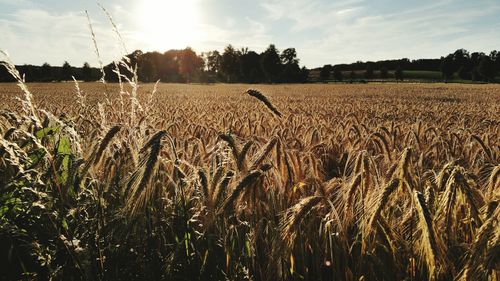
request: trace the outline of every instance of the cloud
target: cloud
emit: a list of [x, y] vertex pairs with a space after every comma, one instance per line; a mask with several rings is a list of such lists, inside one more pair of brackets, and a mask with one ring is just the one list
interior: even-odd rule
[[[6, 18], [0, 20], [0, 30], [2, 31], [0, 39], [0, 48], [8, 50], [10, 53], [14, 62], [40, 64], [44, 62], [48, 62], [55, 65], [61, 65], [65, 59], [76, 65], [80, 65], [93, 54], [91, 39], [86, 17], [83, 13], [77, 13], [71, 12], [59, 14], [52, 14], [46, 11], [37, 9], [20, 9], [11, 14]], [[104, 30], [99, 23], [94, 23], [97, 38], [105, 38], [110, 34], [102, 31]], [[108, 49], [110, 45], [109, 40], [104, 39], [100, 41], [102, 49]], [[107, 52], [103, 52], [108, 59], [109, 55]]]
[[359, 60], [375, 60], [407, 57], [411, 58], [432, 57], [438, 57], [459, 48], [467, 48], [471, 50], [482, 50], [493, 47], [495, 43], [499, 45], [500, 41], [494, 33], [495, 27], [480, 23], [486, 19], [494, 18], [500, 10], [500, 5], [493, 2], [481, 1], [474, 3], [465, 3], [465, 1], [438, 1], [410, 6], [406, 5], [393, 11], [387, 8], [389, 3], [385, 3], [382, 8], [372, 3], [360, 1], [341, 1], [333, 3], [325, 1], [315, 0], [311, 1], [301, 0], [294, 1], [288, 5], [285, 0], [276, 0], [270, 3], [262, 3], [268, 13], [268, 17], [272, 22], [287, 19], [293, 23], [291, 30], [295, 34], [288, 37], [295, 38], [305, 31], [318, 34], [309, 40], [296, 41], [294, 45], [298, 50], [303, 62], [310, 66], [318, 66], [328, 63], [338, 63], [351, 62]]
[[198, 45], [192, 46], [199, 51], [207, 51], [216, 49], [222, 51], [228, 44], [232, 44], [235, 48], [246, 47], [252, 50], [261, 51], [272, 42], [272, 35], [267, 24], [257, 19], [249, 17], [244, 17], [237, 19], [228, 16], [221, 24], [207, 23], [202, 23], [199, 27], [203, 35]]
[[297, 0], [293, 1], [279, 0], [273, 0], [275, 1], [261, 3], [261, 6], [268, 12], [268, 18], [274, 21], [285, 19], [291, 20], [293, 22], [292, 29], [296, 31], [301, 31], [316, 28], [326, 28], [331, 24], [339, 20], [343, 19], [343, 16], [348, 14], [352, 16], [356, 12], [364, 8], [361, 4], [365, 1], [357, 0], [349, 0], [330, 2], [331, 1], [311, 0]]
[[[413, 3], [390, 0], [371, 1], [357, 0], [257, 0], [251, 3], [231, 0], [202, 0], [199, 7], [202, 12], [197, 31], [200, 35], [198, 40], [189, 45], [199, 52], [216, 49], [221, 50], [229, 43], [237, 48], [246, 47], [261, 52], [271, 43], [275, 43], [278, 48], [295, 47], [302, 62], [309, 67], [363, 60], [374, 60], [406, 57], [411, 58], [438, 57], [459, 48], [488, 52], [492, 49], [500, 47], [500, 37], [496, 36], [500, 25], [500, 2], [491, 0], [466, 1], [462, 0], [424, 0]], [[33, 3], [27, 0], [15, 2], [0, 0], [0, 8], [6, 7], [0, 14], [0, 48], [9, 50], [15, 62], [40, 64], [46, 61], [59, 66], [65, 59], [74, 65], [81, 65], [85, 60], [97, 66], [85, 15], [74, 10], [83, 10], [82, 5], [71, 2], [53, 8], [45, 6], [43, 1]], [[128, 0], [109, 0], [106, 5], [118, 25], [129, 51], [140, 49], [148, 51], [155, 49], [144, 39], [136, 9], [142, 4]], [[107, 63], [121, 55], [112, 28], [101, 12], [94, 6], [91, 16], [103, 61]]]

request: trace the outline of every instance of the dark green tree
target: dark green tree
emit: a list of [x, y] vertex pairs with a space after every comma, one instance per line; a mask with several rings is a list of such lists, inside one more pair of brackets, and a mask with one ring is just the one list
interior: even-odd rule
[[155, 63], [152, 56], [148, 53], [144, 55], [143, 55], [141, 59], [140, 63], [138, 67], [138, 76], [140, 80], [140, 81], [147, 82], [154, 82], [158, 80], [159, 79]]
[[2, 65], [2, 61], [0, 61], [0, 82], [14, 82], [14, 78], [9, 73], [6, 68]]
[[395, 76], [396, 81], [403, 81], [404, 77], [404, 74], [402, 69], [399, 65], [396, 69], [394, 74]]
[[72, 80], [73, 73], [71, 65], [66, 61], [65, 61], [61, 69], [60, 78], [61, 81], [67, 81]]
[[477, 69], [479, 73], [482, 77], [485, 82], [494, 82], [495, 72], [496, 72], [494, 63], [489, 56], [483, 56], [479, 64]]
[[256, 83], [262, 81], [264, 75], [261, 70], [260, 65], [260, 55], [253, 51], [248, 51], [241, 55], [239, 59], [240, 65], [240, 73], [241, 77], [244, 82], [252, 83]]
[[291, 64], [287, 64], [283, 66], [283, 70], [281, 74], [281, 78], [280, 81], [283, 82], [288, 83], [292, 83], [301, 82], [302, 78], [301, 77], [301, 70], [298, 64], [297, 63], [293, 63]]
[[44, 63], [41, 68], [40, 71], [40, 80], [43, 82], [49, 82], [53, 80], [53, 75], [52, 68], [49, 63]]
[[297, 58], [297, 53], [295, 48], [287, 48], [280, 54], [281, 61], [283, 65], [283, 69], [280, 80], [283, 82], [290, 83], [302, 82], [301, 70], [299, 66], [299, 61]]
[[278, 82], [282, 68], [282, 66], [279, 52], [276, 48], [272, 43], [261, 55], [261, 67], [265, 75], [267, 82], [272, 82], [270, 83]]
[[368, 66], [367, 64], [366, 72], [365, 70], [364, 77], [367, 79], [371, 79], [375, 76], [374, 75], [373, 67], [369, 64]]
[[307, 69], [307, 68], [303, 66], [300, 71], [300, 80], [298, 82], [304, 83], [308, 82], [309, 74], [309, 69]]
[[380, 71], [380, 78], [383, 79], [387, 79], [388, 77], [388, 70], [385, 66], [381, 68]]
[[481, 52], [474, 52], [470, 54], [470, 60], [473, 67], [477, 67], [477, 66], [481, 60], [482, 57], [486, 55], [485, 54]]
[[467, 71], [470, 66], [471, 68], [470, 61], [470, 55], [468, 51], [464, 49], [457, 49], [453, 54], [453, 60], [457, 68], [464, 66], [464, 67]]
[[87, 62], [85, 62], [82, 68], [82, 80], [86, 82], [92, 81], [92, 70], [90, 66]]
[[225, 49], [221, 57], [221, 63], [220, 65], [221, 71], [225, 78], [226, 82], [236, 82], [238, 78], [239, 74], [239, 52], [235, 50], [233, 46], [232, 45], [228, 45]]
[[326, 65], [325, 65], [321, 68], [319, 76], [320, 81], [324, 81], [324, 82], [330, 79], [332, 67], [332, 65], [328, 64]]
[[472, 81], [481, 81], [482, 79], [482, 77], [478, 70], [478, 66], [474, 67], [472, 71], [471, 76]]
[[446, 82], [448, 82], [453, 76], [456, 70], [456, 68], [453, 56], [452, 54], [449, 55], [445, 57], [442, 57], [441, 62], [440, 69], [442, 73], [443, 80]]
[[341, 69], [338, 67], [334, 67], [333, 70], [333, 75], [335, 80], [341, 82], [339, 81], [343, 81], [343, 75]]
[[351, 70], [349, 74], [349, 78], [351, 82], [355, 82], [354, 81], [356, 78], [356, 74], [354, 70]]
[[500, 72], [500, 52], [496, 50], [493, 50], [490, 54], [490, 58], [494, 61], [495, 67], [495, 69], [497, 73]]
[[221, 57], [220, 53], [216, 50], [205, 53], [204, 58], [205, 56], [205, 64], [208, 71], [214, 74], [218, 74], [220, 72], [221, 66]]
[[461, 65], [458, 70], [457, 73], [460, 79], [465, 80], [470, 80], [471, 78], [471, 73], [470, 73], [465, 65]]
[[295, 49], [296, 48], [288, 48], [284, 50], [283, 51], [280, 56], [281, 60], [284, 65], [297, 64], [299, 63], [299, 60], [297, 58], [297, 53]]

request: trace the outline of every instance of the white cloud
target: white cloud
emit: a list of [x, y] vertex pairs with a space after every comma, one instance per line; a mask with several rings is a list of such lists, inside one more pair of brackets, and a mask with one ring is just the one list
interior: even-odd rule
[[[301, 62], [312, 68], [327, 63], [334, 63], [407, 57], [411, 58], [438, 57], [459, 48], [464, 48], [474, 51], [487, 51], [500, 47], [500, 38], [497, 34], [500, 24], [498, 17], [500, 10], [500, 2], [489, 0], [480, 0], [473, 2], [462, 0], [424, 0], [411, 4], [398, 2], [394, 0], [383, 0], [383, 4], [360, 0], [258, 0], [257, 4], [240, 8], [236, 4], [229, 13], [225, 8], [226, 1], [213, 1], [211, 9], [218, 11], [218, 15], [204, 14], [197, 27], [200, 38], [190, 46], [199, 52], [216, 49], [221, 50], [230, 43], [237, 47], [246, 47], [261, 52], [269, 43], [276, 43], [278, 48], [291, 46], [296, 48]], [[40, 64], [46, 61], [59, 66], [65, 59], [74, 65], [80, 65], [85, 61], [97, 65], [84, 12], [70, 12], [79, 8], [68, 2], [63, 8], [59, 7], [49, 10], [40, 3], [34, 4], [27, 0], [14, 1], [0, 0], [0, 7], [10, 7], [0, 14], [0, 48], [10, 52], [15, 62]], [[156, 49], [145, 41], [136, 9], [140, 6], [139, 2], [110, 0], [106, 5], [118, 25], [129, 51], [140, 49], [147, 51]], [[103, 61], [107, 63], [121, 55], [111, 26], [99, 10], [93, 8], [92, 20]]]
[[287, 0], [276, 0], [271, 3], [262, 3], [271, 22], [286, 19], [293, 21], [292, 32], [298, 34], [305, 31], [319, 34], [314, 39], [305, 41], [299, 41], [295, 44], [303, 61], [309, 66], [318, 66], [328, 63], [338, 63], [351, 62], [359, 60], [375, 60], [407, 57], [411, 58], [432, 57], [438, 57], [459, 48], [466, 48], [470, 50], [482, 50], [500, 45], [500, 41], [494, 33], [495, 27], [482, 26], [480, 31], [471, 26], [486, 17], [496, 15], [500, 10], [500, 4], [492, 4], [487, 7], [482, 3], [463, 5], [457, 5], [456, 1], [448, 0], [437, 1], [432, 4], [413, 7], [408, 9], [390, 13], [384, 12], [370, 4], [359, 1], [342, 1], [334, 3], [316, 0], [311, 1], [301, 0], [294, 1], [287, 5]]
[[[52, 14], [44, 10], [28, 9], [21, 9], [11, 14], [5, 19], [0, 19], [0, 28], [1, 32], [0, 43], [0, 48], [5, 49], [9, 51], [15, 63], [22, 63], [27, 62], [35, 64], [40, 64], [44, 62], [48, 62], [55, 65], [61, 65], [65, 59], [75, 65], [81, 65], [85, 61], [93, 62], [91, 59], [93, 52], [90, 33], [88, 27], [87, 20], [84, 13], [75, 13], [71, 12], [60, 14]], [[103, 60], [109, 59], [115, 56], [108, 50], [114, 45], [110, 39], [110, 33], [111, 29], [106, 30], [100, 22], [94, 22], [93, 26], [103, 55]], [[93, 65], [97, 65], [94, 61]]]
[[297, 0], [293, 1], [281, 0], [275, 0], [271, 2], [265, 2], [260, 5], [268, 12], [268, 18], [274, 21], [285, 19], [290, 19], [293, 23], [292, 29], [296, 31], [301, 31], [314, 28], [328, 28], [329, 25], [343, 18], [343, 16], [348, 14], [352, 16], [358, 11], [362, 9], [361, 3], [365, 1], [357, 0], [348, 0], [331, 2], [318, 0]]

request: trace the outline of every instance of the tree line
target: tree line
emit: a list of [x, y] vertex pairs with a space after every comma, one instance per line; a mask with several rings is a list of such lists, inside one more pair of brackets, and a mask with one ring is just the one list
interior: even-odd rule
[[[300, 67], [295, 48], [288, 48], [280, 52], [272, 43], [267, 49], [260, 53], [245, 48], [237, 49], [229, 44], [222, 53], [216, 50], [202, 53], [199, 55], [190, 47], [180, 50], [170, 50], [163, 53], [157, 52], [144, 52], [137, 50], [125, 56], [129, 65], [137, 66], [137, 73], [139, 81], [144, 82], [157, 82], [155, 81], [186, 83], [194, 82], [259, 83], [293, 83], [306, 82], [309, 74], [305, 67]], [[63, 81], [71, 80], [73, 75], [77, 80], [92, 81], [100, 80], [101, 74], [99, 69], [90, 67], [87, 62], [82, 68], [71, 67], [66, 61], [62, 67], [54, 67], [46, 63], [41, 66], [24, 65], [18, 67], [19, 71], [26, 76], [28, 82], [36, 82]], [[115, 82], [119, 81], [117, 72], [130, 78], [131, 74], [129, 69], [123, 65], [113, 62], [103, 67], [106, 81]], [[0, 82], [13, 82], [11, 77], [4, 68], [0, 68]]]
[[[328, 64], [310, 71], [304, 67], [300, 67], [295, 48], [288, 48], [280, 52], [272, 43], [267, 49], [259, 53], [245, 48], [237, 49], [230, 45], [225, 48], [222, 53], [216, 50], [198, 54], [190, 47], [180, 50], [170, 50], [163, 53], [157, 52], [144, 52], [137, 50], [126, 56], [130, 64], [137, 67], [138, 79], [143, 82], [168, 82], [187, 83], [194, 82], [257, 83], [299, 83], [315, 81], [328, 81], [332, 80], [341, 81], [355, 81], [377, 79], [387, 79], [404, 80], [406, 71], [421, 71], [440, 72], [441, 76], [437, 80], [449, 81], [454, 79], [491, 82], [495, 82], [496, 75], [500, 73], [500, 52], [495, 50], [487, 54], [480, 52], [469, 52], [463, 48], [438, 59], [424, 59], [410, 60], [406, 58], [393, 60], [372, 61], [333, 65]], [[92, 68], [87, 62], [81, 67], [75, 67], [66, 62], [61, 66], [52, 66], [46, 63], [41, 66], [27, 65], [18, 66], [20, 73], [25, 76], [27, 82], [69, 81], [74, 77], [78, 80], [85, 81], [98, 81], [102, 75], [98, 68]], [[112, 82], [118, 82], [117, 67], [114, 62], [104, 66], [105, 80]], [[15, 82], [4, 67], [0, 67], [0, 82]], [[123, 66], [118, 65], [120, 74], [130, 77], [131, 73]], [[318, 74], [316, 79], [314, 73]]]
[[[220, 82], [233, 83], [237, 82], [250, 83], [289, 83], [306, 82], [308, 77], [308, 70], [304, 67], [300, 68], [296, 50], [292, 48], [288, 48], [280, 52], [272, 43], [265, 51], [258, 53], [247, 48], [236, 49], [232, 45], [228, 45], [222, 53], [216, 50], [202, 53], [198, 55], [190, 48], [179, 50], [170, 50], [164, 53], [136, 51], [127, 56], [129, 61], [137, 65], [137, 72], [139, 80], [145, 82], [154, 82], [159, 80], [163, 82]], [[117, 81], [116, 67], [113, 62], [104, 68], [107, 80], [112, 81]], [[125, 74], [129, 71], [123, 66], [119, 68], [121, 74]]]
[[440, 70], [445, 81], [452, 79], [455, 73], [461, 80], [468, 80], [490, 82], [495, 82], [495, 77], [500, 71], [500, 52], [495, 50], [491, 51], [489, 55], [481, 52], [476, 52], [470, 53], [464, 49], [459, 49], [453, 53], [441, 58]]
[[[101, 76], [99, 69], [91, 67], [87, 62], [81, 67], [77, 67], [71, 66], [67, 61], [61, 66], [51, 66], [50, 64], [46, 63], [40, 66], [30, 65], [22, 65], [16, 66], [21, 75], [25, 77], [26, 82], [41, 82], [64, 81], [71, 81], [73, 76], [77, 80], [89, 82], [98, 80]], [[5, 67], [0, 66], [0, 82], [15, 82], [14, 78], [10, 75]]]
[[[410, 60], [406, 58], [393, 60], [371, 61], [365, 62], [359, 61], [349, 64], [339, 64], [335, 65], [327, 64], [320, 68], [313, 70], [319, 72], [319, 81], [327, 81], [332, 79], [338, 81], [361, 79], [387, 79], [404, 80], [404, 71], [433, 71], [441, 73], [441, 79], [446, 82], [454, 79], [465, 80], [489, 82], [496, 82], [495, 78], [497, 74], [500, 74], [500, 52], [495, 50], [491, 51], [488, 55], [482, 52], [473, 52], [471, 53], [464, 49], [459, 49], [452, 53], [437, 59], [424, 59]], [[379, 75], [374, 75], [376, 71]]]

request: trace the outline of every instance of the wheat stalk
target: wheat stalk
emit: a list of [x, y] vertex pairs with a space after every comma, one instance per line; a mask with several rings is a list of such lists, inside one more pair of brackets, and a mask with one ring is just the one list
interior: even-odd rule
[[259, 100], [270, 110], [277, 116], [281, 118], [283, 116], [282, 115], [275, 106], [271, 103], [267, 97], [257, 90], [252, 89], [248, 89], [246, 92], [247, 94], [256, 98]]

